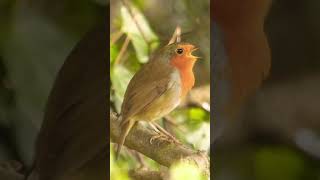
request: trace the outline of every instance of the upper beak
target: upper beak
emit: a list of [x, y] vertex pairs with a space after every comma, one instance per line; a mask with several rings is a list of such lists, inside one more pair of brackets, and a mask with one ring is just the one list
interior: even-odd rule
[[194, 47], [193, 47], [190, 52], [189, 57], [196, 59], [199, 59], [201, 57], [195, 56], [191, 53], [193, 52], [199, 49], [200, 48]]

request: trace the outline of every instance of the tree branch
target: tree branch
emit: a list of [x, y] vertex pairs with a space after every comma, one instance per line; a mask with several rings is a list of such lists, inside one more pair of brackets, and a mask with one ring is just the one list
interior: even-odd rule
[[[208, 156], [204, 152], [198, 151], [193, 150], [182, 145], [171, 143], [167, 143], [169, 142], [159, 139], [155, 139], [151, 145], [150, 142], [150, 138], [156, 133], [149, 129], [145, 128], [139, 123], [134, 126], [128, 135], [125, 142], [126, 146], [139, 152], [147, 156], [162, 165], [169, 167], [173, 164], [178, 162], [195, 163], [198, 167], [205, 175], [209, 176], [209, 163]], [[120, 123], [117, 119], [116, 113], [110, 111], [110, 133], [111, 141], [117, 142], [120, 135]]]
[[149, 179], [156, 180], [162, 180], [166, 179], [165, 174], [161, 172], [157, 171], [153, 171], [144, 169], [138, 169], [134, 170], [130, 170], [129, 172], [129, 175], [132, 179], [137, 180], [151, 180]]

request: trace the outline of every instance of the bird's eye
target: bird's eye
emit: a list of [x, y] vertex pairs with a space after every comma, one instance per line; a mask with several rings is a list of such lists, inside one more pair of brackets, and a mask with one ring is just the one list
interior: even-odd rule
[[183, 53], [183, 49], [182, 48], [178, 48], [177, 50], [176, 48], [176, 53], [178, 54], [182, 54]]

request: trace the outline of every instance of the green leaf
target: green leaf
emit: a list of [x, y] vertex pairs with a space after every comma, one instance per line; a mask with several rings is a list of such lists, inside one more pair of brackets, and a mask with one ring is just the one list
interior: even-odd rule
[[197, 121], [205, 121], [203, 120], [207, 119], [207, 114], [203, 109], [199, 108], [192, 108], [189, 110], [189, 114], [190, 120]]
[[201, 127], [202, 124], [209, 119], [210, 119], [209, 114], [207, 112], [200, 108], [190, 108], [187, 112], [187, 124], [191, 131], [192, 129], [192, 131], [196, 130]]
[[304, 160], [299, 155], [299, 154], [285, 147], [266, 147], [257, 151], [255, 155], [255, 164], [256, 178], [254, 179], [261, 180], [267, 180], [271, 179], [276, 180], [296, 180], [301, 179], [302, 175], [305, 170], [304, 168], [305, 164]]
[[[131, 4], [131, 13], [132, 11], [134, 18], [135, 16], [135, 21], [132, 17], [130, 13], [126, 7], [122, 6], [121, 9], [121, 15], [123, 24], [122, 25], [122, 31], [126, 33], [128, 35], [132, 42], [134, 48], [136, 52], [137, 57], [140, 62], [144, 63], [148, 61], [149, 52], [150, 54], [159, 44], [158, 38], [152, 30], [143, 14], [135, 7]], [[139, 25], [140, 29], [137, 27], [137, 23]], [[142, 36], [141, 32], [142, 30], [143, 34]]]
[[117, 57], [119, 53], [119, 51], [118, 47], [114, 44], [110, 43], [110, 64], [112, 64], [115, 60]]
[[138, 58], [137, 60], [136, 53], [133, 51], [128, 51], [127, 55], [128, 57], [129, 58], [125, 61], [124, 61], [123, 65], [126, 67], [127, 67], [128, 70], [132, 72], [137, 72], [141, 67], [141, 63], [139, 63]]
[[114, 102], [118, 112], [120, 111], [121, 104], [123, 100], [124, 95], [128, 84], [131, 79], [133, 76], [132, 72], [131, 72], [123, 66], [121, 65], [115, 65], [112, 70], [111, 73], [111, 80], [113, 89], [115, 92], [113, 99], [114, 97]]
[[[115, 162], [114, 153], [111, 147], [110, 148], [110, 165], [111, 179], [124, 180], [130, 180], [129, 175], [128, 177], [128, 172], [124, 170], [123, 166], [125, 165], [123, 164], [119, 164], [118, 162], [120, 161]], [[126, 168], [127, 170], [127, 167]]]
[[139, 9], [143, 9], [146, 3], [145, 0], [134, 0], [132, 1]]

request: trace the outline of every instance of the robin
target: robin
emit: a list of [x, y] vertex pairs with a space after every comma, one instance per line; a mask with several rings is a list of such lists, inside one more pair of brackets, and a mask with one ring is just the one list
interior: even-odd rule
[[194, 45], [187, 43], [179, 42], [167, 45], [154, 55], [149, 62], [144, 65], [133, 77], [130, 81], [126, 90], [119, 118], [121, 122], [121, 132], [118, 144], [117, 157], [118, 157], [127, 135], [136, 122], [141, 121], [151, 122], [168, 114], [178, 106], [182, 98], [186, 96], [188, 92], [194, 86], [195, 80], [193, 69], [195, 63], [198, 58], [191, 53], [197, 49]]

